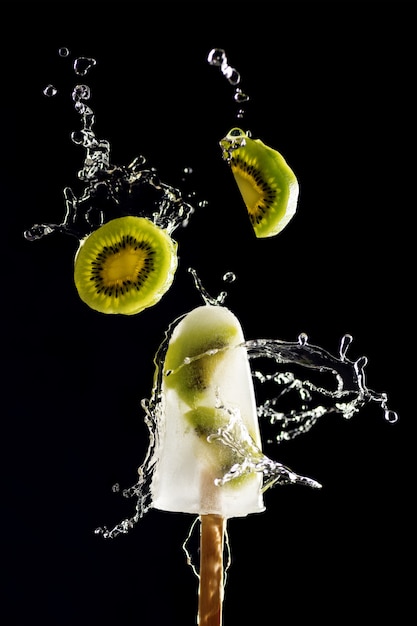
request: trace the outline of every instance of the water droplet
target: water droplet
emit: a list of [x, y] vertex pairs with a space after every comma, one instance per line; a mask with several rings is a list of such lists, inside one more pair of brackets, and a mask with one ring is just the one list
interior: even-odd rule
[[340, 357], [343, 362], [345, 360], [347, 351], [353, 339], [352, 335], [346, 334], [341, 338], [339, 352]]
[[367, 364], [368, 360], [366, 356], [361, 356], [363, 357], [358, 358], [356, 362], [354, 364], [355, 371], [356, 371], [358, 375], [363, 373], [364, 368]]
[[77, 102], [74, 104], [74, 108], [77, 112], [78, 113], [83, 116], [84, 128], [86, 128], [87, 124], [91, 127], [91, 121], [89, 122], [93, 117], [93, 113], [91, 109], [83, 102]]
[[92, 58], [86, 57], [77, 57], [74, 62], [73, 66], [74, 72], [78, 75], [85, 76], [92, 67], [96, 65], [96, 60]]
[[71, 137], [72, 142], [78, 145], [82, 145], [84, 142], [84, 133], [82, 130], [72, 131], [70, 138]]
[[241, 103], [249, 101], [249, 96], [246, 95], [241, 89], [237, 88], [234, 94], [234, 100], [239, 103]]
[[28, 241], [32, 241], [40, 239], [45, 236], [53, 232], [53, 228], [49, 225], [45, 224], [35, 224], [29, 229], [24, 232], [24, 236]]
[[74, 87], [72, 94], [72, 98], [74, 102], [77, 102], [81, 100], [88, 100], [91, 95], [90, 87], [84, 84], [79, 84]]
[[130, 163], [128, 167], [130, 171], [134, 174], [139, 174], [143, 167], [146, 162], [146, 158], [142, 155], [139, 155]]
[[[218, 66], [223, 76], [228, 80], [229, 84], [236, 86], [241, 83], [241, 75], [237, 70], [228, 63], [224, 49], [213, 49], [208, 56], [208, 62], [212, 65]], [[234, 102], [240, 105], [249, 100], [249, 96], [240, 88], [236, 87], [233, 96]], [[242, 119], [245, 113], [243, 109], [239, 108], [236, 114], [237, 119]], [[223, 158], [229, 162], [231, 157], [230, 151], [224, 150]]]
[[225, 63], [227, 63], [227, 58], [224, 50], [223, 49], [213, 48], [209, 53], [207, 59], [209, 63], [210, 64], [216, 66], [221, 66]]
[[229, 271], [230, 272], [226, 272], [223, 276], [222, 279], [224, 282], [231, 283], [235, 281], [236, 280], [236, 276], [233, 272]]
[[43, 94], [48, 97], [51, 97], [56, 95], [58, 91], [57, 90], [52, 84], [48, 84], [43, 90]]
[[307, 344], [308, 339], [308, 335], [307, 334], [303, 332], [304, 333], [300, 333], [298, 337], [298, 343], [303, 346]]
[[390, 423], [394, 423], [398, 421], [399, 417], [397, 413], [396, 412], [392, 410], [386, 409], [384, 413], [384, 418]]
[[187, 175], [189, 175], [193, 173], [193, 169], [190, 167], [184, 167], [183, 169], [183, 173]]
[[223, 67], [222, 65], [222, 72], [225, 77], [226, 77], [230, 84], [235, 85], [239, 83], [240, 81], [240, 75], [238, 71], [234, 68], [228, 65], [224, 65]]
[[59, 56], [64, 57], [65, 57], [69, 56], [70, 52], [68, 48], [66, 47], [60, 47], [58, 51]]

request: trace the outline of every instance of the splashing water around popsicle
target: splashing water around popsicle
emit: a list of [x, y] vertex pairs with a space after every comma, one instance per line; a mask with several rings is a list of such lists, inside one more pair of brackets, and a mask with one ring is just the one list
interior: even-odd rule
[[[387, 421], [394, 423], [398, 415], [387, 407], [387, 394], [375, 392], [366, 386], [366, 356], [351, 361], [347, 355], [353, 337], [346, 335], [341, 338], [337, 356], [309, 342], [304, 332], [291, 342], [267, 338], [246, 339], [237, 317], [224, 304], [228, 292], [224, 291], [214, 298], [205, 289], [195, 269], [188, 268], [204, 304], [172, 321], [155, 355], [155, 372], [151, 395], [141, 401], [150, 441], [135, 484], [121, 492], [136, 501], [134, 514], [111, 528], [97, 528], [95, 533], [109, 539], [128, 532], [152, 508], [194, 514], [201, 523], [202, 552], [200, 568], [192, 566], [200, 578], [200, 624], [220, 624], [224, 571], [219, 572], [219, 563], [223, 563], [223, 534], [228, 547], [226, 522], [230, 518], [264, 511], [263, 493], [275, 485], [290, 484], [321, 488], [316, 479], [304, 476], [264, 454], [260, 424], [263, 420], [273, 427], [277, 444], [308, 432], [322, 417], [334, 414], [350, 419], [370, 401], [379, 404]], [[75, 262], [75, 282], [81, 298], [92, 308], [102, 312], [134, 314], [158, 302], [172, 283], [177, 266], [175, 241], [170, 237], [176, 228], [186, 225], [195, 208], [183, 200], [180, 190], [161, 182], [154, 168], [145, 168], [146, 159], [140, 155], [128, 167], [111, 165], [109, 141], [97, 139], [94, 132], [94, 113], [86, 103], [91, 97], [89, 86], [77, 83], [71, 96], [82, 123], [81, 130], [72, 133], [71, 140], [85, 149], [85, 161], [77, 177], [86, 184], [83, 192], [78, 198], [68, 186], [64, 191], [66, 215], [60, 224], [36, 224], [24, 234], [28, 240], [39, 239], [54, 232], [75, 236], [80, 243]], [[257, 238], [276, 236], [288, 223], [296, 210], [299, 182], [281, 155], [239, 128], [232, 128], [220, 142], [222, 157], [232, 170]], [[240, 106], [250, 98], [240, 89], [240, 75], [228, 62], [224, 50], [212, 49], [207, 62], [218, 67], [234, 89], [234, 101]], [[72, 65], [76, 74], [83, 77], [96, 63], [94, 59], [79, 56]], [[267, 401], [257, 402], [257, 386], [273, 387]], [[142, 270], [154, 275], [150, 290], [143, 288]], [[189, 539], [196, 526], [194, 521], [183, 547], [190, 562]], [[52, 84], [43, 91], [52, 98], [58, 93]], [[237, 277], [230, 271], [223, 276], [224, 282], [233, 282]], [[85, 284], [93, 286], [100, 298], [93, 298]], [[214, 621], [203, 618], [217, 610]], [[243, 119], [244, 110], [239, 107], [236, 118]], [[69, 50], [62, 48], [59, 56], [69, 56]]]
[[[346, 335], [341, 338], [337, 356], [318, 346], [310, 344], [305, 333], [301, 333], [296, 341], [288, 342], [277, 339], [241, 339], [231, 346], [224, 340], [221, 346], [195, 351], [190, 343], [189, 353], [182, 343], [183, 356], [172, 370], [166, 362], [166, 354], [175, 330], [187, 316], [183, 315], [169, 326], [155, 357], [155, 376], [151, 397], [141, 402], [149, 432], [149, 447], [144, 461], [138, 470], [139, 479], [136, 484], [122, 492], [125, 497], [137, 498], [136, 513], [113, 528], [100, 528], [95, 531], [107, 538], [113, 538], [122, 533], [127, 533], [151, 507], [161, 508], [154, 500], [155, 493], [151, 483], [160, 480], [157, 476], [166, 426], [170, 419], [166, 407], [166, 381], [173, 378], [173, 374], [201, 363], [202, 359], [225, 355], [232, 359], [233, 353], [243, 350], [247, 356], [255, 386], [270, 383], [276, 391], [268, 400], [256, 406], [257, 418], [268, 421], [277, 430], [275, 440], [278, 444], [306, 433], [324, 416], [335, 413], [349, 420], [370, 401], [379, 404], [387, 421], [394, 424], [398, 418], [397, 414], [388, 408], [387, 394], [375, 392], [367, 387], [365, 371], [367, 359], [363, 356], [353, 361], [346, 356], [353, 337]], [[221, 487], [250, 474], [262, 476], [261, 492], [280, 484], [299, 484], [317, 488], [322, 487], [316, 480], [298, 474], [282, 464], [267, 457], [262, 451], [259, 433], [255, 436], [243, 421], [236, 402], [227, 403], [222, 395], [222, 384], [218, 384], [207, 411], [200, 416], [208, 425], [205, 433], [203, 427], [192, 423], [198, 416], [189, 415], [183, 419], [187, 432], [192, 428], [203, 431], [203, 437], [214, 448], [234, 451], [228, 462], [224, 461], [223, 472], [214, 478], [214, 485]], [[196, 286], [205, 304], [197, 309], [230, 311], [223, 306], [228, 292], [222, 291], [216, 298], [209, 295], [194, 269], [190, 268]], [[300, 405], [300, 410], [281, 411], [280, 406], [290, 392]], [[174, 508], [177, 495], [174, 489], [178, 479], [172, 480], [174, 465], [164, 474], [169, 478], [169, 490]], [[254, 365], [259, 361], [271, 363], [275, 369], [271, 374]], [[199, 321], [196, 339], [198, 345], [205, 345], [202, 327]], [[220, 340], [216, 330], [207, 336], [207, 342]], [[240, 394], [247, 392], [247, 380], [238, 385]], [[189, 512], [196, 512], [200, 504], [196, 500]], [[316, 376], [325, 380], [322, 384], [311, 380]], [[200, 376], [194, 375], [197, 385], [201, 383]], [[297, 375], [294, 371], [304, 371], [304, 376]]]
[[[113, 538], [129, 532], [150, 508], [196, 515], [183, 546], [187, 561], [199, 579], [199, 625], [220, 625], [225, 579], [232, 560], [226, 520], [264, 511], [263, 493], [275, 485], [305, 485], [316, 489], [322, 487], [315, 479], [301, 475], [263, 453], [259, 422], [266, 419], [277, 431], [275, 440], [279, 443], [308, 432], [320, 418], [333, 413], [349, 419], [370, 401], [381, 405], [385, 419], [392, 423], [397, 420], [397, 414], [387, 408], [387, 394], [374, 392], [366, 386], [365, 371], [366, 357], [350, 361], [346, 354], [352, 339], [348, 334], [341, 339], [338, 357], [309, 342], [302, 332], [294, 343], [274, 339], [245, 340], [237, 317], [223, 305], [227, 294], [223, 290], [215, 299], [208, 294], [194, 270], [190, 269], [205, 304], [174, 321], [169, 327], [155, 357], [155, 374], [151, 398], [142, 400], [149, 437], [149, 447], [138, 473], [138, 482], [122, 492], [124, 497], [136, 499], [135, 513], [112, 528], [97, 528], [95, 532], [106, 538]], [[266, 402], [257, 405], [253, 383], [271, 383], [277, 391]], [[281, 411], [279, 402], [291, 393], [299, 397], [300, 410]], [[200, 539], [199, 566], [192, 556], [190, 547], [198, 530]], [[267, 373], [253, 364], [259, 361], [272, 362], [274, 373]], [[315, 374], [324, 379], [322, 384], [311, 381]], [[328, 384], [328, 375], [334, 384]]]

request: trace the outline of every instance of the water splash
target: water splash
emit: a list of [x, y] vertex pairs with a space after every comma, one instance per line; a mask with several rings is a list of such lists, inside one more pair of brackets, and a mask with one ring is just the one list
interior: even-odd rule
[[233, 95], [233, 100], [237, 103], [239, 107], [235, 116], [239, 119], [242, 119], [245, 113], [244, 109], [240, 108], [242, 104], [249, 101], [249, 96], [238, 86], [241, 81], [241, 75], [236, 69], [229, 64], [225, 50], [220, 48], [213, 48], [208, 55], [207, 60], [210, 65], [218, 67], [222, 74], [233, 87], [235, 87]]
[[[198, 579], [200, 578], [199, 570], [200, 564], [200, 540], [201, 532], [200, 528], [201, 524], [201, 520], [198, 516], [192, 523], [187, 536], [182, 545], [182, 548], [185, 554], [187, 563], [191, 568], [193, 572]], [[228, 571], [231, 565], [231, 550], [228, 530], [226, 526], [224, 533], [223, 575], [223, 588], [226, 584]]]
[[[296, 341], [288, 342], [277, 339], [262, 339], [246, 340], [237, 346], [209, 350], [210, 354], [225, 350], [246, 349], [255, 383], [262, 385], [269, 383], [279, 391], [257, 406], [257, 413], [260, 420], [266, 419], [278, 431], [275, 437], [275, 443], [291, 440], [302, 434], [306, 434], [325, 415], [337, 414], [349, 420], [370, 402], [379, 404], [387, 421], [395, 424], [399, 415], [388, 408], [387, 394], [376, 392], [366, 386], [365, 368], [367, 364], [366, 356], [353, 361], [347, 358], [347, 352], [352, 340], [351, 334], [341, 337], [338, 355], [333, 355], [322, 347], [310, 344], [306, 333], [300, 333]], [[219, 396], [216, 407], [229, 415], [226, 425], [207, 437], [207, 442], [223, 445], [233, 450], [234, 464], [215, 480], [215, 484], [219, 487], [248, 473], [259, 472], [263, 477], [263, 492], [276, 485], [297, 484], [319, 489], [322, 485], [314, 479], [298, 474], [288, 467], [264, 454], [248, 432], [236, 407], [226, 406]], [[136, 512], [131, 518], [123, 520], [111, 529], [105, 527], [97, 528], [95, 532], [105, 538], [114, 538], [129, 531], [146, 513], [152, 506], [151, 487], [160, 452], [161, 435], [164, 422], [163, 395], [162, 391], [165, 355], [174, 329], [184, 316], [180, 316], [170, 324], [155, 356], [155, 375], [151, 398], [143, 399], [141, 403], [149, 433], [149, 446], [143, 462], [138, 470], [138, 482], [122, 492], [124, 496], [136, 498]], [[197, 289], [206, 304], [222, 306], [225, 296], [212, 297], [205, 290], [195, 270], [190, 268]], [[291, 406], [300, 403], [300, 408], [279, 409], [279, 405], [283, 400], [288, 401], [289, 395]], [[185, 358], [181, 368], [193, 360], [202, 358], [204, 354]], [[266, 363], [274, 365], [274, 371], [268, 373]], [[253, 366], [260, 361], [264, 363], [263, 369]], [[318, 383], [311, 379], [314, 375], [318, 377]]]
[[[374, 392], [366, 386], [365, 369], [368, 361], [365, 355], [352, 362], [347, 356], [353, 338], [349, 335], [342, 336], [337, 357], [322, 348], [309, 343], [307, 334], [301, 333], [293, 343], [275, 339], [258, 339], [246, 341], [240, 346], [246, 349], [255, 381], [261, 385], [272, 384], [274, 394], [256, 407], [259, 419], [265, 419], [278, 430], [274, 441], [280, 443], [306, 433], [325, 415], [338, 414], [348, 420], [370, 401], [380, 404], [387, 422], [394, 423], [398, 418], [397, 414], [388, 408], [387, 394]], [[90, 105], [92, 91], [86, 83], [77, 82], [72, 91], [73, 106], [80, 119], [80, 128], [71, 134], [71, 141], [85, 150], [85, 159], [77, 177], [85, 184], [82, 194], [77, 197], [69, 186], [64, 189], [66, 213], [60, 224], [36, 224], [24, 234], [28, 240], [39, 239], [54, 232], [70, 234], [80, 239], [110, 219], [130, 214], [150, 217], [155, 224], [169, 232], [186, 223], [195, 208], [183, 200], [180, 190], [161, 182], [156, 169], [146, 167], [146, 158], [140, 154], [127, 166], [113, 165], [111, 161], [109, 140], [97, 138], [94, 131], [95, 115]], [[303, 484], [317, 489], [321, 486], [316, 480], [303, 476], [265, 455], [252, 439], [235, 408], [226, 406], [219, 397], [217, 406], [230, 415], [227, 425], [208, 436], [208, 441], [232, 448], [237, 462], [214, 481], [219, 487], [247, 473], [257, 472], [263, 475], [263, 491], [278, 484]], [[163, 363], [170, 337], [181, 317], [170, 325], [155, 357], [155, 380], [150, 399], [144, 398], [141, 403], [149, 435], [149, 445], [143, 462], [138, 470], [138, 481], [132, 486], [121, 491], [124, 497], [136, 499], [136, 511], [132, 517], [124, 520], [111, 529], [97, 528], [96, 533], [108, 538], [128, 532], [152, 506], [151, 485], [159, 454], [161, 429], [163, 421], [162, 384]], [[229, 64], [224, 50], [215, 48], [208, 54], [208, 62], [218, 68], [234, 89], [234, 99], [239, 105], [249, 99], [240, 87], [240, 74]], [[203, 286], [195, 270], [189, 269], [196, 287], [206, 304], [222, 306], [228, 293], [222, 290], [217, 297], [211, 296]], [[96, 64], [95, 58], [77, 57], [72, 65], [76, 76], [85, 76]], [[266, 372], [258, 366], [258, 361], [272, 363], [276, 370]], [[43, 90], [46, 96], [57, 96], [57, 90], [51, 83]], [[223, 275], [224, 282], [232, 282], [236, 279], [232, 271]], [[68, 49], [60, 48], [60, 57], [69, 57]], [[290, 400], [292, 407], [282, 409], [281, 404]], [[237, 135], [233, 141], [244, 142], [245, 138]], [[150, 214], [142, 212], [144, 206], [151, 207]], [[189, 175], [192, 168], [184, 168], [183, 173]], [[112, 491], [120, 492], [117, 483]]]
[[[71, 133], [71, 142], [84, 148], [85, 154], [82, 168], [78, 171], [78, 179], [84, 183], [84, 189], [77, 197], [71, 187], [66, 187], [63, 191], [65, 206], [65, 215], [60, 223], [35, 224], [24, 232], [24, 237], [31, 241], [40, 239], [55, 232], [71, 235], [80, 240], [111, 219], [128, 215], [134, 215], [148, 218], [156, 225], [170, 234], [178, 227], [187, 225], [190, 217], [195, 210], [194, 206], [183, 198], [182, 193], [179, 189], [160, 180], [157, 170], [146, 166], [146, 158], [142, 155], [137, 156], [129, 165], [116, 165], [111, 162], [111, 147], [108, 139], [99, 139], [94, 132], [95, 114], [90, 105], [91, 89], [87, 84], [76, 82], [71, 95], [74, 109], [79, 115], [80, 127]], [[96, 64], [96, 60], [89, 57], [77, 57], [73, 63], [73, 70], [77, 77], [87, 75]], [[49, 97], [54, 96], [58, 93], [54, 85], [50, 84], [42, 92]], [[59, 48], [60, 57], [68, 57], [70, 51], [66, 48]]]
[[[223, 304], [227, 296], [228, 295], [226, 291], [221, 291], [217, 297], [211, 296], [205, 288], [195, 269], [191, 267], [187, 269], [192, 276], [194, 281], [194, 285], [206, 304], [215, 305], [219, 305]], [[223, 277], [224, 282], [233, 282], [235, 279], [235, 275], [231, 272], [227, 272]]]
[[[220, 487], [232, 481], [255, 472], [261, 473], [264, 477], [263, 492], [275, 484], [300, 484], [315, 488], [321, 488], [321, 484], [315, 480], [308, 477], [299, 475], [283, 464], [273, 460], [266, 456], [255, 442], [249, 433], [242, 419], [240, 412], [237, 408], [224, 405], [220, 398], [216, 407], [227, 414], [229, 418], [225, 427], [220, 427], [214, 434], [210, 434], [207, 438], [208, 443], [218, 442], [234, 452], [233, 458], [237, 460], [230, 469], [214, 481], [215, 485]], [[246, 343], [237, 346], [237, 348], [246, 347]], [[216, 352], [211, 349], [210, 353]]]
[[[307, 337], [304, 333], [294, 342], [286, 342], [276, 339], [257, 339], [246, 343], [249, 359], [253, 362], [257, 359], [271, 359], [275, 365], [284, 366], [291, 365], [308, 372], [302, 377], [298, 376], [292, 371], [286, 369], [267, 374], [256, 369], [253, 370], [254, 378], [261, 383], [271, 382], [280, 391], [257, 407], [258, 416], [269, 420], [270, 424], [278, 426], [277, 442], [291, 439], [310, 430], [322, 416], [333, 414], [339, 414], [346, 419], [350, 419], [363, 408], [366, 403], [373, 402], [379, 404], [383, 411], [384, 418], [391, 423], [395, 423], [399, 416], [387, 407], [388, 399], [386, 393], [377, 393], [366, 386], [365, 367], [367, 363], [366, 357], [361, 357], [353, 362], [346, 357], [347, 345], [351, 343], [351, 335], [344, 335], [340, 342], [339, 357], [334, 356], [321, 347], [308, 343]], [[287, 400], [290, 393], [293, 406], [298, 403], [301, 407], [283, 411], [279, 409], [280, 402]], [[310, 379], [313, 374], [319, 375], [318, 380], [326, 375], [330, 375], [330, 381], [326, 380], [326, 386]], [[331, 379], [335, 383], [331, 387]]]

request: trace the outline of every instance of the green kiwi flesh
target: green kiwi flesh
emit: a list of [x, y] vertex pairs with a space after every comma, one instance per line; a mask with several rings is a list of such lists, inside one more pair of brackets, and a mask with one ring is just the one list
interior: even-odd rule
[[175, 390], [179, 397], [190, 407], [195, 407], [199, 405], [204, 397], [205, 392], [210, 385], [214, 372], [221, 363], [225, 354], [224, 350], [233, 345], [237, 345], [243, 338], [232, 314], [225, 308], [216, 307], [217, 315], [208, 314], [213, 307], [208, 305], [196, 308], [184, 318], [173, 332], [165, 357], [164, 368], [164, 373], [170, 372], [165, 377], [166, 386]]
[[[241, 463], [242, 459], [238, 452], [229, 446], [216, 439], [207, 442], [207, 439], [210, 435], [214, 434], [221, 428], [227, 428], [230, 418], [229, 414], [223, 409], [205, 406], [200, 406], [187, 412], [184, 416], [195, 431], [199, 438], [207, 443], [206, 452], [217, 471], [218, 477], [220, 477], [230, 470], [233, 465]], [[249, 472], [235, 478], [226, 484], [235, 487], [239, 486], [249, 478], [255, 475]]]
[[220, 142], [224, 158], [228, 161], [248, 212], [249, 217], [256, 236], [260, 238], [275, 236], [287, 225], [296, 212], [299, 192], [299, 185], [294, 173], [280, 153], [266, 145], [259, 139], [252, 139], [242, 130], [234, 127]]
[[215, 407], [207, 406], [202, 405], [185, 413], [185, 417], [192, 426], [198, 436], [205, 439], [210, 435], [218, 431], [218, 429], [226, 427], [229, 421], [228, 416], [224, 411]]
[[177, 244], [166, 231], [158, 227], [146, 218], [134, 216], [126, 216], [109, 221], [83, 239], [76, 254], [74, 264], [74, 280], [80, 298], [91, 308], [102, 313], [132, 315], [156, 304], [172, 284], [178, 262], [177, 251]]

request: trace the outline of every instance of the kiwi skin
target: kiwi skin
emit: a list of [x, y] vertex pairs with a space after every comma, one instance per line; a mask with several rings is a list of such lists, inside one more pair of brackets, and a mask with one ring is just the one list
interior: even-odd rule
[[80, 298], [92, 309], [102, 313], [132, 315], [136, 314], [156, 304], [171, 286], [178, 265], [177, 244], [166, 231], [158, 227], [146, 218], [134, 216], [125, 216], [107, 222], [82, 240], [74, 259], [74, 282]]
[[293, 217], [296, 211], [299, 193], [299, 185], [294, 173], [280, 153], [266, 145], [259, 139], [252, 139], [242, 129], [234, 128], [219, 142], [223, 152], [223, 157], [229, 164], [246, 206], [253, 229], [257, 238], [265, 238], [274, 236], [281, 232]]

